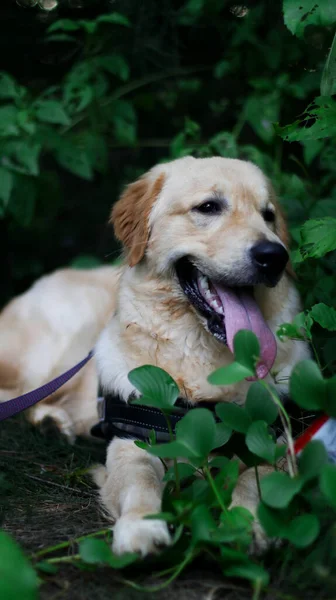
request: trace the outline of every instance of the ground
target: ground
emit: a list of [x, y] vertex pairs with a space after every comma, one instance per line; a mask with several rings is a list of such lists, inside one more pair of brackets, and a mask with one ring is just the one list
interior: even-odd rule
[[[95, 487], [86, 473], [91, 464], [104, 461], [105, 449], [104, 444], [80, 440], [72, 447], [50, 431], [42, 433], [28, 425], [23, 416], [0, 424], [0, 525], [19, 542], [29, 556], [44, 548], [108, 527], [108, 522], [99, 510]], [[141, 600], [147, 598], [149, 594], [132, 589], [121, 580], [128, 579], [148, 585], [158, 582], [152, 578], [153, 562], [139, 566], [135, 572], [117, 572], [104, 568], [86, 572], [66, 564], [56, 575], [47, 575], [41, 589], [41, 600], [108, 600], [113, 596], [114, 600]], [[203, 561], [194, 565], [175, 583], [167, 589], [154, 594], [153, 598], [181, 600], [247, 600], [253, 597], [251, 589], [237, 581], [226, 581], [216, 567]], [[282, 555], [272, 562], [273, 580], [271, 589], [262, 597], [266, 600], [297, 600], [301, 598], [319, 600], [331, 600], [336, 597], [332, 590], [314, 579], [308, 592], [306, 588], [306, 576], [296, 570], [295, 574]], [[72, 546], [61, 554], [73, 552]]]

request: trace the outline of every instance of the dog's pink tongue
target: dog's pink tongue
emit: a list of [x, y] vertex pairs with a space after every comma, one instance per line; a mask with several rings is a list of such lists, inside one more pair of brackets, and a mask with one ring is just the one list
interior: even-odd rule
[[216, 291], [220, 298], [224, 308], [227, 342], [230, 349], [233, 353], [233, 340], [236, 333], [242, 329], [247, 329], [253, 331], [258, 338], [260, 346], [260, 360], [256, 369], [258, 378], [261, 379], [267, 375], [275, 360], [277, 351], [277, 347], [275, 337], [266, 323], [256, 302], [252, 294], [242, 289], [236, 292], [229, 288], [215, 285]]

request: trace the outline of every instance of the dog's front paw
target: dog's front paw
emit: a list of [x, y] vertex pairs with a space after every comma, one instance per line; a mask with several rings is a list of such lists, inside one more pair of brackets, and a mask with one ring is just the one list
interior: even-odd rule
[[113, 530], [113, 551], [119, 555], [126, 553], [138, 553], [144, 556], [149, 554], [158, 553], [162, 548], [171, 544], [171, 539], [167, 525], [164, 521], [157, 519], [144, 519], [137, 516], [126, 515], [117, 520]]
[[34, 408], [30, 411], [29, 420], [34, 426], [39, 426], [42, 434], [48, 437], [56, 431], [65, 436], [66, 440], [72, 445], [75, 441], [76, 436], [74, 430], [74, 425], [67, 412], [61, 407], [45, 404], [41, 404]]

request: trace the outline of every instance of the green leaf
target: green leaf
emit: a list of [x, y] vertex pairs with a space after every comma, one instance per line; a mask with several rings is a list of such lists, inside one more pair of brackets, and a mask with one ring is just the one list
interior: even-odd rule
[[303, 340], [304, 338], [301, 331], [299, 327], [298, 327], [293, 323], [284, 323], [279, 326], [279, 328], [276, 333], [280, 340], [284, 342], [284, 338], [293, 339], [299, 339]]
[[293, 123], [284, 127], [280, 127], [276, 122], [275, 126], [275, 132], [288, 142], [299, 141], [304, 142], [312, 140], [313, 141], [334, 136], [336, 132], [336, 102], [330, 97], [321, 96], [316, 98], [312, 104], [310, 104], [300, 118]]
[[67, 140], [58, 146], [55, 157], [60, 165], [74, 174], [84, 179], [89, 180], [93, 179], [93, 171], [92, 166], [85, 151]]
[[6, 206], [8, 202], [11, 194], [14, 180], [13, 175], [10, 171], [5, 168], [0, 166], [0, 199]]
[[320, 90], [321, 92], [321, 96], [333, 96], [336, 92], [336, 35], [335, 33], [333, 40], [324, 68], [322, 75], [321, 82], [321, 86]]
[[[177, 467], [178, 475], [180, 480], [195, 476], [195, 469], [192, 465], [185, 463], [177, 463]], [[175, 481], [175, 469], [174, 467], [170, 467], [167, 471], [164, 476], [163, 481]]]
[[323, 409], [326, 396], [326, 384], [317, 365], [311, 360], [305, 360], [296, 364], [291, 374], [289, 387], [290, 391], [290, 395], [297, 404], [301, 407], [310, 410], [318, 409], [317, 410]]
[[117, 556], [113, 554], [111, 549], [105, 541], [94, 538], [86, 538], [79, 543], [79, 553], [82, 560], [88, 564], [105, 564], [117, 569], [127, 566], [139, 558], [137, 554], [125, 554], [121, 556]]
[[31, 223], [34, 216], [35, 210], [37, 193], [36, 180], [28, 176], [22, 175], [17, 175], [8, 208], [9, 212], [22, 227], [28, 227]]
[[0, 531], [0, 597], [5, 600], [38, 600], [38, 578], [35, 571], [17, 544], [7, 533]]
[[301, 454], [299, 458], [299, 472], [302, 478], [307, 481], [319, 476], [323, 467], [328, 461], [328, 456], [324, 445], [321, 441], [317, 440], [312, 440], [306, 445]]
[[315, 25], [319, 26], [334, 25], [336, 21], [336, 7], [334, 3], [329, 0], [300, 0], [299, 2], [296, 0], [284, 0], [283, 5], [284, 17], [284, 21], [286, 25], [291, 32], [299, 37], [303, 37], [305, 29], [308, 25]]
[[233, 403], [232, 404], [226, 403], [219, 403], [215, 406], [216, 413], [226, 426], [232, 429], [241, 433], [246, 433], [252, 422], [250, 417], [243, 407], [237, 405]]
[[262, 502], [260, 502], [259, 506], [258, 504], [257, 515], [258, 519], [262, 527], [266, 533], [270, 537], [285, 537], [287, 530], [287, 526], [283, 513], [278, 510], [271, 508]]
[[336, 310], [333, 308], [323, 303], [320, 303], [313, 306], [310, 311], [310, 316], [320, 325], [324, 328], [330, 331], [336, 331]]
[[275, 132], [273, 123], [279, 119], [280, 98], [278, 90], [273, 90], [270, 94], [264, 94], [248, 95], [247, 99], [244, 106], [244, 113], [246, 120], [251, 126], [255, 132], [264, 142], [269, 143], [275, 138]]
[[191, 522], [192, 540], [193, 544], [195, 545], [201, 542], [207, 542], [211, 541], [211, 535], [213, 531], [216, 531], [217, 525], [211, 514], [209, 510], [205, 504], [199, 504], [193, 511], [190, 518]]
[[316, 515], [312, 514], [304, 514], [306, 515], [301, 515], [293, 519], [290, 523], [287, 529], [285, 537], [295, 546], [298, 548], [304, 548], [310, 545], [314, 542], [318, 535], [320, 530], [320, 524], [318, 519]]
[[216, 428], [215, 435], [215, 439], [214, 444], [212, 450], [218, 448], [220, 448], [228, 442], [232, 434], [232, 428], [228, 427], [225, 423], [216, 423], [215, 428]]
[[212, 372], [207, 378], [209, 383], [213, 385], [230, 385], [244, 380], [245, 379], [254, 375], [254, 371], [234, 361], [234, 362], [226, 367], [222, 367]]
[[86, 538], [79, 543], [79, 553], [81, 558], [85, 563], [92, 564], [108, 564], [111, 557], [112, 553], [111, 549], [105, 541], [99, 539], [91, 538]]
[[100, 56], [96, 61], [97, 65], [101, 68], [113, 75], [119, 77], [123, 81], [127, 81], [129, 78], [129, 66], [124, 57], [121, 55], [115, 53], [105, 56]]
[[141, 398], [133, 401], [134, 404], [142, 404], [168, 410], [172, 409], [179, 395], [179, 389], [176, 383], [173, 379], [167, 372], [160, 368], [152, 365], [145, 365], [132, 370], [128, 374], [128, 379], [137, 390], [142, 394]]
[[17, 98], [19, 94], [19, 90], [17, 85], [15, 81], [11, 76], [4, 72], [0, 72], [0, 98], [3, 99], [13, 98], [13, 99]]
[[213, 448], [216, 436], [215, 421], [211, 411], [205, 408], [195, 408], [187, 413], [182, 420], [177, 423], [176, 428], [176, 438], [178, 442], [182, 442], [191, 449], [192, 449], [194, 453], [200, 457], [206, 457]]
[[54, 124], [65, 125], [69, 125], [71, 121], [65, 111], [61, 103], [54, 100], [39, 100], [35, 105], [35, 112], [36, 116], [40, 121]]
[[51, 574], [56, 574], [58, 571], [58, 566], [53, 564], [51, 564], [46, 561], [42, 561], [35, 564], [35, 568], [44, 573]]
[[137, 128], [137, 117], [133, 106], [130, 102], [123, 100], [117, 100], [109, 105], [107, 117], [112, 123], [114, 128], [114, 135], [117, 141], [123, 144], [132, 145], [136, 142]]
[[12, 105], [5, 105], [0, 107], [0, 137], [15, 136], [19, 135], [19, 130], [17, 122], [18, 109]]
[[174, 441], [169, 443], [162, 443], [154, 446], [150, 446], [144, 447], [143, 442], [135, 442], [137, 446], [146, 449], [147, 452], [155, 456], [162, 458], [172, 459], [176, 458], [176, 459], [180, 458], [195, 459], [199, 457], [198, 453], [192, 448], [182, 442], [178, 441]]
[[251, 581], [256, 585], [264, 587], [268, 585], [270, 577], [267, 571], [263, 567], [252, 562], [243, 562], [243, 563], [224, 568], [224, 574], [228, 577], [237, 577]]
[[70, 19], [61, 19], [56, 21], [49, 26], [47, 30], [47, 33], [52, 33], [52, 32], [61, 30], [64, 31], [75, 31], [80, 29], [81, 28], [80, 21], [74, 21]]
[[99, 16], [96, 20], [97, 23], [105, 23], [116, 24], [121, 25], [127, 27], [131, 27], [131, 24], [128, 18], [124, 15], [120, 13], [116, 12], [113, 12], [108, 14]]
[[276, 444], [269, 432], [267, 425], [264, 421], [255, 421], [250, 426], [246, 435], [246, 444], [250, 452], [267, 461], [272, 464], [275, 462], [275, 456]]
[[275, 472], [263, 477], [260, 483], [262, 499], [264, 503], [273, 508], [283, 508], [287, 507], [296, 494], [301, 490], [303, 483], [302, 479], [289, 477], [286, 473], [280, 472]]
[[39, 157], [41, 149], [41, 145], [30, 141], [29, 139], [23, 139], [21, 140], [9, 141], [5, 146], [3, 152], [4, 156], [3, 161], [3, 165], [19, 173], [30, 175], [39, 175]]
[[245, 410], [253, 421], [266, 421], [266, 423], [271, 424], [275, 421], [278, 415], [278, 409], [270, 394], [269, 390], [264, 387], [260, 382], [254, 382], [250, 387], [247, 394], [245, 405]]
[[222, 470], [225, 469], [230, 461], [228, 457], [224, 456], [214, 456], [216, 457], [212, 458], [209, 464], [210, 469], [215, 468]]
[[301, 229], [301, 240], [300, 251], [304, 259], [308, 257], [315, 258], [319, 258], [336, 249], [336, 218], [328, 217], [320, 219], [308, 220]]
[[250, 545], [252, 540], [252, 526], [254, 519], [253, 515], [248, 510], [243, 507], [237, 506], [239, 507], [234, 507], [227, 511], [221, 513], [220, 519], [221, 523], [214, 537], [218, 541], [224, 543], [231, 542], [235, 542], [241, 546], [244, 545], [247, 549]]
[[320, 488], [322, 492], [329, 502], [332, 507], [336, 510], [336, 466], [334, 465], [328, 464], [323, 467], [320, 477]]
[[89, 85], [84, 83], [78, 84], [75, 78], [72, 78], [70, 73], [67, 83], [64, 85], [63, 99], [66, 107], [69, 112], [73, 113], [77, 113], [82, 111], [90, 104], [93, 99], [93, 88]]
[[252, 331], [248, 330], [241, 330], [237, 332], [234, 338], [234, 351], [235, 361], [244, 366], [251, 371], [254, 376], [255, 373], [255, 368], [260, 356], [260, 347], [258, 339], [256, 335]]

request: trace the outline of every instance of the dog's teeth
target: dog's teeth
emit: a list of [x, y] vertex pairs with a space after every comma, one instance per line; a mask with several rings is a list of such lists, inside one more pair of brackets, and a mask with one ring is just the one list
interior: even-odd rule
[[209, 289], [206, 291], [205, 292], [205, 296], [207, 299], [211, 299], [213, 298], [212, 294]]
[[222, 315], [224, 315], [224, 310], [222, 306], [219, 306], [217, 310], [218, 313]]

